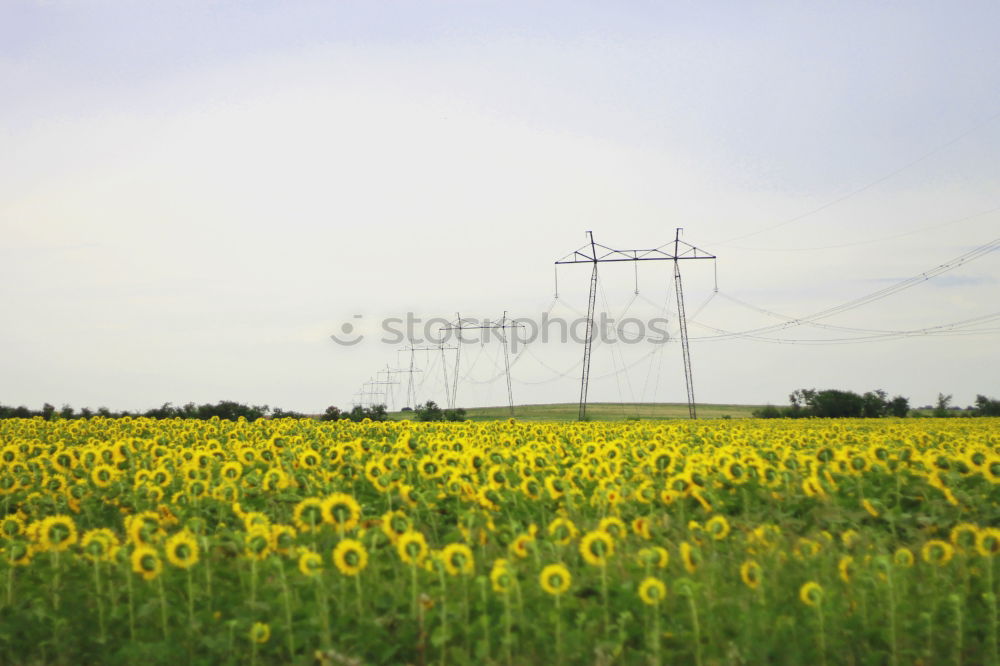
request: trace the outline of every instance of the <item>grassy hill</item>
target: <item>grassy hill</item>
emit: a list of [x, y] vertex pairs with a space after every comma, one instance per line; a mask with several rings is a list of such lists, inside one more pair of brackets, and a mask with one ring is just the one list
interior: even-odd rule
[[[688, 419], [688, 411], [686, 403], [589, 403], [587, 409], [588, 419], [613, 421], [631, 419]], [[578, 403], [559, 403], [557, 404], [515, 405], [515, 417], [520, 420], [537, 421], [569, 421], [576, 420], [578, 415]], [[708, 404], [697, 404], [697, 418], [749, 418], [753, 410], [762, 406], [755, 405]], [[466, 408], [467, 418], [474, 421], [505, 419], [510, 416], [509, 408], [505, 406]], [[410, 417], [408, 412], [394, 412], [390, 416], [395, 419], [402, 419]]]

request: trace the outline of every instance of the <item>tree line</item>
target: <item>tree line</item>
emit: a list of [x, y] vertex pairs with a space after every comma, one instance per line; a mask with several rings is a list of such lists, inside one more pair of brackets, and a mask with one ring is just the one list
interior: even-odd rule
[[[266, 405], [248, 405], [232, 401], [221, 401], [214, 404], [197, 404], [190, 402], [177, 407], [168, 402], [159, 407], [143, 411], [112, 411], [103, 406], [96, 409], [83, 408], [78, 411], [69, 405], [64, 405], [59, 409], [47, 402], [40, 410], [32, 410], [25, 406], [12, 407], [0, 404], [0, 419], [41, 417], [46, 420], [65, 419], [85, 419], [97, 416], [108, 418], [141, 417], [156, 419], [170, 419], [174, 418], [208, 420], [214, 417], [234, 421], [241, 417], [251, 421], [261, 418], [316, 418], [311, 415]], [[356, 406], [349, 410], [342, 410], [335, 406], [328, 407], [318, 419], [322, 421], [348, 420], [358, 422], [368, 419], [372, 421], [385, 421], [390, 418], [385, 404], [364, 407]], [[413, 409], [407, 408], [403, 412], [411, 411], [416, 421], [460, 421], [466, 419], [465, 409], [441, 409], [431, 400]]]
[[[884, 390], [879, 389], [861, 394], [851, 391], [832, 389], [798, 389], [789, 395], [789, 407], [780, 407], [769, 405], [753, 411], [752, 415], [757, 418], [868, 418], [922, 416], [922, 412], [911, 410], [908, 398], [898, 395], [890, 398]], [[975, 406], [960, 410], [950, 406], [952, 395], [939, 394], [936, 405], [931, 412], [934, 417], [967, 416], [1000, 416], [1000, 400], [977, 394]]]

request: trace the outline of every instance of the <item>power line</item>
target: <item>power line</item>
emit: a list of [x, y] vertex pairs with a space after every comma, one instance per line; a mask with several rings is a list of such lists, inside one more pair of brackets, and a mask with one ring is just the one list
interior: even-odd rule
[[817, 207], [773, 225], [755, 231], [719, 241], [712, 241], [711, 244], [718, 246], [724, 246], [733, 241], [737, 241], [789, 225], [829, 208], [866, 191], [886, 181], [932, 156], [954, 145], [983, 127], [987, 126], [1000, 117], [1000, 112], [997, 112], [958, 135], [924, 153], [901, 166], [874, 180], [843, 195], [837, 197]]
[[730, 337], [744, 337], [775, 332], [796, 326], [808, 324], [860, 307], [893, 295], [941, 275], [986, 255], [1000, 247], [1000, 237], [924, 272], [874, 292], [820, 311], [808, 316], [792, 319], [783, 323], [742, 331], [719, 334], [715, 336], [702, 336], [699, 340]]

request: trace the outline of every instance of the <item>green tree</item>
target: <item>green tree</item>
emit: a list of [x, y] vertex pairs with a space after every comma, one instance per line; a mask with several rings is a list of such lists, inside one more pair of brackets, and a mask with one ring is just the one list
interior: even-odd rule
[[950, 416], [949, 410], [949, 406], [953, 396], [950, 394], [946, 395], [942, 393], [939, 393], [937, 399], [936, 407], [934, 408], [933, 415], [936, 417], [946, 417]]

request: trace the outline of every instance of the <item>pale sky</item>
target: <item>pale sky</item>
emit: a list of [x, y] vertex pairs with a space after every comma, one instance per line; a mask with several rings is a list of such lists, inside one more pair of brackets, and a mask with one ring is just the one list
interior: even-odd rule
[[[330, 404], [349, 407], [356, 391], [381, 368], [409, 366], [409, 356], [378, 340], [383, 317], [539, 317], [545, 310], [567, 318], [586, 308], [589, 266], [568, 266], [559, 271], [560, 299], [553, 301], [553, 261], [584, 244], [587, 229], [603, 244], [622, 249], [658, 247], [684, 227], [683, 239], [718, 255], [718, 293], [713, 300], [712, 262], [683, 265], [697, 400], [704, 403], [784, 403], [794, 388], [884, 389], [922, 406], [943, 391], [965, 406], [979, 393], [1000, 397], [997, 321], [945, 335], [839, 342], [866, 333], [802, 326], [759, 334], [768, 340], [706, 337], [781, 323], [737, 301], [795, 319], [834, 307], [922, 273], [1000, 236], [1000, 6], [993, 2], [377, 2], [3, 1], [0, 10], [0, 403], [145, 409], [167, 402], [234, 400], [317, 413]], [[1000, 253], [994, 252], [908, 290], [822, 320], [823, 325], [894, 331], [924, 329], [1000, 311]], [[596, 345], [589, 398], [595, 401], [684, 401], [679, 345]], [[531, 344], [512, 367], [515, 402], [574, 402], [578, 397], [580, 344]], [[640, 265], [636, 298], [631, 264], [601, 265], [599, 308], [642, 318], [658, 316], [672, 285], [667, 263]], [[496, 345], [463, 345], [458, 404], [504, 404], [503, 359]], [[439, 354], [418, 353], [418, 400], [445, 401]], [[329, 339], [348, 321], [366, 338], [350, 348]]]

